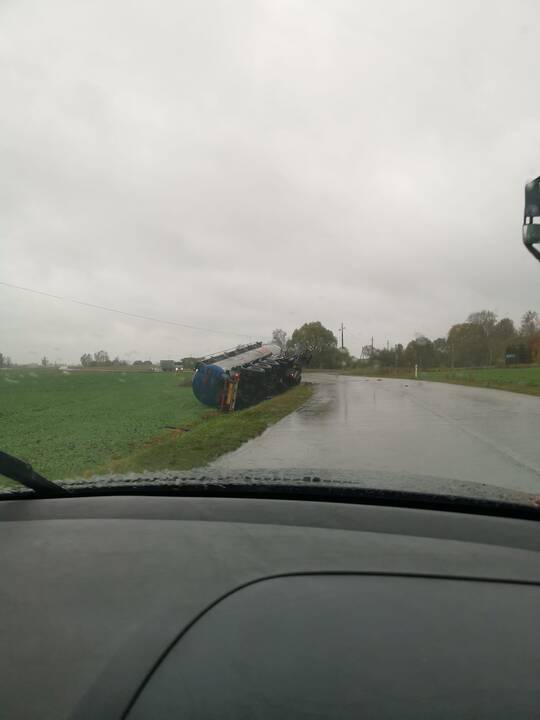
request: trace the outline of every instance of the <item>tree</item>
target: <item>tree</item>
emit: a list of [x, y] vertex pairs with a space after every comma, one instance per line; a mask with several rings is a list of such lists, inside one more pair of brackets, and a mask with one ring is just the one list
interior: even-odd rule
[[538, 332], [529, 339], [528, 346], [529, 361], [538, 364], [540, 360], [540, 332]]
[[520, 335], [525, 337], [529, 337], [535, 334], [540, 328], [540, 321], [538, 313], [535, 311], [527, 310], [522, 317], [520, 327]]
[[4, 367], [4, 356], [1, 352], [0, 354], [0, 368], [3, 367]]
[[379, 350], [375, 348], [370, 344], [362, 346], [361, 356], [361, 360], [365, 361], [369, 364], [373, 364], [374, 360], [378, 356]]
[[92, 361], [92, 357], [90, 353], [85, 353], [81, 356], [80, 361], [82, 366], [84, 367], [88, 367], [91, 365]]
[[43, 356], [41, 360], [41, 365], [46, 368], [49, 364], [48, 358], [45, 356]]
[[508, 346], [513, 342], [516, 335], [516, 330], [513, 321], [509, 318], [503, 318], [494, 326], [490, 340], [491, 348], [493, 352], [493, 358], [495, 362], [502, 363], [506, 361], [506, 354]]
[[110, 364], [110, 360], [107, 352], [103, 350], [97, 351], [99, 352], [94, 353], [94, 361], [99, 365], [105, 365]]
[[422, 368], [427, 368], [432, 367], [436, 364], [435, 359], [435, 353], [433, 347], [433, 343], [426, 337], [420, 334], [416, 339], [410, 342], [405, 349], [403, 356], [404, 363], [409, 366], [417, 365]]
[[344, 347], [345, 348], [337, 348], [335, 356], [335, 363], [334, 367], [339, 367], [343, 368], [345, 367], [349, 367], [353, 365], [353, 359], [350, 354], [348, 349]]
[[497, 316], [494, 312], [487, 310], [483, 310], [481, 311], [472, 313], [468, 316], [467, 321], [469, 323], [481, 327], [485, 336], [488, 355], [485, 362], [492, 365], [494, 357], [496, 344], [493, 340], [493, 334], [496, 324]]
[[515, 336], [516, 334], [514, 323], [510, 318], [503, 318], [493, 327], [493, 334], [496, 338], [501, 339], [507, 340]]
[[452, 326], [448, 335], [448, 344], [452, 366], [481, 366], [488, 364], [489, 354], [489, 350], [487, 338], [483, 328], [480, 324], [472, 323], [463, 323]]
[[185, 357], [181, 359], [182, 366], [186, 369], [194, 369], [197, 365], [200, 359], [196, 357], [190, 356], [186, 357]]
[[340, 362], [337, 349], [337, 339], [332, 332], [318, 321], [305, 324], [293, 332], [291, 339], [288, 344], [289, 348], [297, 352], [304, 352], [311, 355], [311, 366], [321, 368], [332, 368], [338, 366]]
[[378, 351], [376, 358], [377, 362], [380, 367], [394, 367], [396, 364], [396, 353], [394, 349], [382, 349]]
[[497, 315], [493, 311], [483, 310], [476, 312], [470, 314], [467, 319], [467, 323], [481, 326], [486, 334], [487, 337], [493, 329], [497, 320]]
[[447, 339], [443, 337], [439, 337], [433, 341], [433, 348], [435, 363], [438, 367], [443, 367], [448, 366], [449, 362], [449, 349]]
[[272, 336], [272, 341], [280, 347], [283, 352], [287, 344], [287, 333], [283, 330], [278, 328], [273, 331]]

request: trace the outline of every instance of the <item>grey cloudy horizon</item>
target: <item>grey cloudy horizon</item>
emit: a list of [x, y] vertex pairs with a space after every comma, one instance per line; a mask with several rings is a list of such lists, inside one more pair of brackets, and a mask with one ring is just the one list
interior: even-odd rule
[[129, 318], [0, 286], [0, 351], [21, 363], [47, 356], [53, 361], [76, 362], [82, 353], [102, 349], [128, 359], [201, 355], [250, 339], [266, 339], [277, 326], [288, 331], [316, 319], [335, 332], [344, 321], [346, 346], [357, 356], [374, 335], [376, 346], [408, 341], [418, 333], [437, 338], [473, 311], [489, 309], [518, 321], [526, 309], [540, 309], [540, 268], [520, 242], [524, 182], [540, 174], [540, 94], [536, 88], [540, 7], [537, 2], [411, 0], [407, 2], [245, 0], [196, 2], [94, 2], [7, 0], [0, 4], [0, 85], [3, 110], [0, 114], [0, 280], [68, 298], [223, 332], [216, 334]]

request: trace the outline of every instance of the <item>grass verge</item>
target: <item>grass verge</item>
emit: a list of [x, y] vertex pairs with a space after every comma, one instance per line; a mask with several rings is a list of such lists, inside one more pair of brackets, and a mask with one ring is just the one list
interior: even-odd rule
[[390, 368], [354, 368], [338, 371], [340, 374], [347, 375], [384, 378], [388, 377], [391, 378], [398, 378], [409, 379], [414, 378], [414, 371], [409, 368], [396, 368], [392, 367]]
[[302, 384], [294, 388], [252, 407], [229, 414], [224, 414], [218, 411], [210, 411], [182, 428], [168, 430], [157, 435], [142, 445], [139, 449], [124, 457], [112, 461], [99, 468], [99, 473], [112, 473], [138, 472], [168, 469], [185, 470], [206, 465], [225, 453], [235, 450], [243, 443], [260, 434], [268, 427], [296, 409], [312, 395], [312, 387], [308, 384]]
[[[439, 382], [494, 389], [498, 389], [525, 394], [540, 396], [540, 367], [532, 367], [485, 368], [469, 368], [420, 371], [417, 379], [425, 381]], [[374, 369], [373, 368], [345, 370], [342, 374], [372, 377], [383, 377], [407, 379], [414, 379], [414, 373], [411, 369], [405, 368], [387, 368]]]
[[530, 395], [540, 396], [540, 367], [531, 367], [529, 368], [488, 368], [453, 370], [430, 371], [419, 374], [419, 379], [435, 382], [441, 382], [494, 389], [498, 389]]

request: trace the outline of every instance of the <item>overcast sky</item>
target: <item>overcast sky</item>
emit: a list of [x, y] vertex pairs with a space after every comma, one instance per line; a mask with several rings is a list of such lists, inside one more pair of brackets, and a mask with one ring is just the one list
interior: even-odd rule
[[0, 286], [0, 351], [20, 362], [37, 361], [44, 353], [52, 360], [77, 361], [82, 353], [102, 349], [129, 359], [174, 357], [211, 352], [250, 339], [267, 338], [277, 326], [290, 332], [306, 321], [319, 320], [334, 331], [343, 320], [346, 344], [355, 355], [373, 334], [376, 345], [407, 341], [417, 333], [438, 337], [474, 310], [488, 308], [516, 319], [528, 308], [540, 310], [540, 266], [521, 246], [523, 183], [540, 173], [540, 92], [538, 87], [540, 4], [537, 0], [290, 1], [51, 1], [0, 0], [0, 280], [66, 297], [218, 331], [214, 333], [138, 320]]

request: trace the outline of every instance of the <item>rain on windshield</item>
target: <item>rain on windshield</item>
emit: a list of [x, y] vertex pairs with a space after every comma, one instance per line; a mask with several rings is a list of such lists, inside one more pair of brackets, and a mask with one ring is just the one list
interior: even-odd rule
[[536, 437], [540, 412], [540, 267], [520, 240], [524, 184], [539, 174], [538, 134], [540, 98], [529, 82], [540, 55], [535, 41], [540, 11], [537, 3], [483, 3], [403, 2], [235, 2], [136, 4], [98, 1], [83, 5], [62, 0], [51, 6], [34, 2], [4, 3], [0, 9], [3, 187], [0, 217], [0, 449], [26, 462], [47, 479], [64, 480], [102, 475], [214, 468], [222, 471], [291, 469], [459, 480], [534, 492], [540, 487], [540, 446]]

